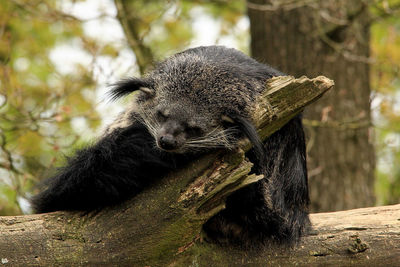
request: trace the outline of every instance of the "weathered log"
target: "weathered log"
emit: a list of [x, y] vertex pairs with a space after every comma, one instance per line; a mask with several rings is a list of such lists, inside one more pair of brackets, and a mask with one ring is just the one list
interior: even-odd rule
[[[163, 227], [169, 224], [169, 217], [176, 217], [167, 210], [159, 214], [152, 214], [141, 218], [135, 217], [129, 204], [114, 210], [108, 210], [102, 215], [81, 215], [74, 213], [55, 213], [40, 215], [2, 217], [0, 221], [0, 261], [7, 266], [75, 266], [79, 265], [102, 266], [252, 266], [398, 266], [400, 259], [400, 205], [367, 208], [328, 213], [311, 214], [314, 230], [294, 248], [269, 248], [260, 252], [243, 251], [232, 248], [225, 248], [202, 242], [198, 233], [192, 236], [178, 236], [183, 233], [190, 233], [189, 225], [174, 223], [169, 227]], [[179, 247], [170, 248], [167, 243], [181, 243]], [[146, 212], [146, 206], [138, 206], [137, 212]]]
[[[129, 201], [100, 211], [87, 214], [76, 212], [56, 212], [47, 214], [0, 217], [0, 261], [11, 266], [51, 266], [60, 265], [67, 266], [86, 265], [99, 266], [103, 265], [134, 266], [186, 266], [289, 265], [309, 266], [314, 265], [360, 265], [397, 264], [400, 257], [400, 205], [329, 213], [315, 214], [311, 216], [314, 230], [293, 248], [271, 247], [261, 251], [245, 251], [230, 247], [221, 247], [208, 243], [202, 239], [201, 228], [205, 221], [224, 207], [224, 200], [230, 193], [263, 177], [249, 174], [252, 164], [245, 159], [244, 152], [250, 147], [247, 141], [242, 143], [240, 149], [234, 152], [221, 151], [201, 158], [179, 171], [172, 173]], [[291, 77], [278, 77], [270, 80], [263, 95], [254, 109], [254, 119], [261, 137], [265, 138], [333, 86], [333, 82], [324, 77], [295, 79]]]

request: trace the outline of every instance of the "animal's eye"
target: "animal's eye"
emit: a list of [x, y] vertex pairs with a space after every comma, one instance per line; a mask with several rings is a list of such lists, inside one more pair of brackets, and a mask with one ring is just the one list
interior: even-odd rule
[[156, 116], [157, 114], [157, 119], [160, 121], [166, 121], [168, 118], [168, 116], [164, 114], [161, 110], [158, 110]]
[[203, 130], [199, 127], [186, 127], [185, 131], [189, 137], [201, 136], [203, 134]]

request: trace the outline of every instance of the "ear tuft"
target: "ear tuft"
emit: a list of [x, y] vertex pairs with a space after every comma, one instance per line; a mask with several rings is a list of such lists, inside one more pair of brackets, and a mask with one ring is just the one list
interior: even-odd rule
[[135, 91], [140, 90], [147, 92], [154, 91], [151, 89], [151, 85], [148, 81], [138, 78], [128, 78], [130, 79], [125, 79], [118, 82], [112, 85], [111, 91], [109, 93], [111, 100], [115, 100], [118, 99]]

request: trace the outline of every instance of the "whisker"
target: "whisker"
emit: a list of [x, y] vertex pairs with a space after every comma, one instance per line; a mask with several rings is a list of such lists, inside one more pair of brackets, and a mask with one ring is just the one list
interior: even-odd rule
[[154, 115], [152, 112], [150, 112], [142, 107], [139, 107], [139, 113], [141, 122], [144, 124], [149, 131], [149, 133], [154, 137], [155, 141], [157, 137], [157, 128], [159, 128], [159, 124]]
[[[235, 147], [237, 136], [238, 129], [236, 127], [232, 127], [227, 129], [217, 127], [203, 136], [187, 140], [185, 144], [183, 145], [183, 149], [188, 149], [192, 150], [208, 148], [224, 148], [231, 149]], [[157, 130], [160, 126], [159, 123], [155, 117], [155, 114], [148, 109], [144, 109], [143, 107], [139, 107], [138, 113], [140, 122], [144, 124], [155, 141], [157, 138]]]
[[230, 128], [226, 129], [216, 128], [205, 135], [201, 137], [192, 139], [187, 141], [185, 145], [189, 148], [217, 148], [224, 147], [229, 149], [234, 147], [235, 142], [236, 138], [235, 135], [237, 132], [237, 128]]

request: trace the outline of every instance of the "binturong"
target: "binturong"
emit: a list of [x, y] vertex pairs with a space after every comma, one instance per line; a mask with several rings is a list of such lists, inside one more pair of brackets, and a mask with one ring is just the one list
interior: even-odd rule
[[308, 209], [309, 202], [306, 163], [305, 140], [300, 116], [296, 116], [262, 143], [251, 120], [251, 111], [268, 78], [284, 74], [243, 54], [237, 50], [218, 46], [208, 46], [190, 49], [174, 55], [159, 64], [142, 78], [131, 78], [120, 81], [111, 90], [112, 99], [117, 99], [136, 92], [127, 108], [95, 143], [79, 151], [45, 183], [44, 191], [33, 197], [31, 203], [37, 213], [61, 210], [75, 210], [90, 211], [116, 204], [131, 198], [171, 171], [181, 167], [200, 155], [220, 149], [236, 149], [239, 139], [248, 138], [254, 146], [245, 156], [254, 164], [252, 172], [265, 175], [263, 179], [231, 194], [226, 201], [226, 208], [207, 221], [203, 227], [207, 239], [220, 244], [232, 244], [245, 247], [268, 244], [295, 244], [309, 226]]

